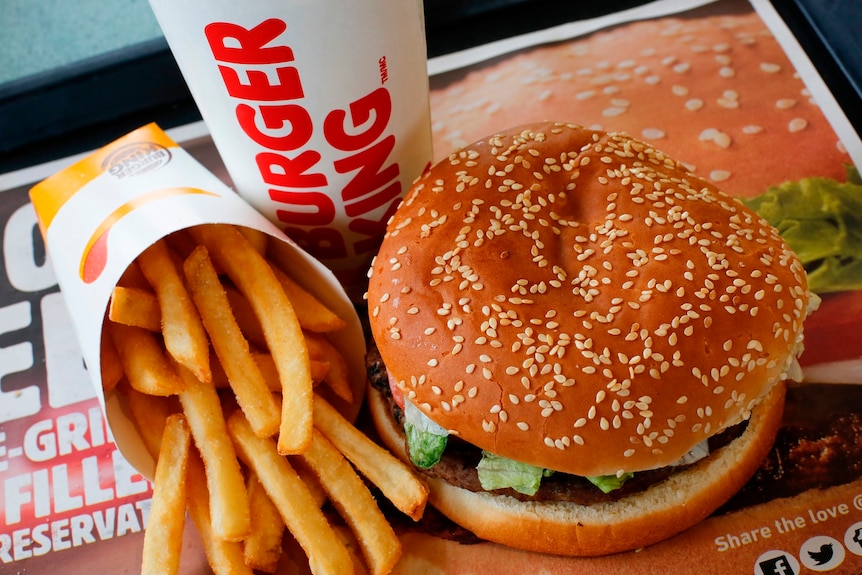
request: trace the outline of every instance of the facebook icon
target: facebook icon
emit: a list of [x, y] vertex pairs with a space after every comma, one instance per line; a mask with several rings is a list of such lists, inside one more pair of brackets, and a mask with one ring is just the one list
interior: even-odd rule
[[774, 550], [762, 554], [757, 560], [755, 572], [759, 575], [798, 575], [800, 570], [800, 566], [796, 558], [782, 551]]
[[763, 561], [758, 564], [764, 575], [796, 575], [790, 562], [786, 555], [780, 555], [780, 556]]

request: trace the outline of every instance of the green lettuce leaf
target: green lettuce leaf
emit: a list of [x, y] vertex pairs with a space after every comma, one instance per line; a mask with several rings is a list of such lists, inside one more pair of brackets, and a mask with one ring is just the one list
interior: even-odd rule
[[615, 475], [611, 475], [587, 477], [586, 478], [603, 492], [607, 494], [621, 487], [626, 481], [634, 476], [634, 473], [628, 472], [619, 476]]
[[492, 490], [506, 488], [511, 488], [520, 493], [527, 495], [533, 495], [538, 491], [542, 477], [546, 475], [543, 468], [501, 457], [487, 451], [483, 451], [481, 459], [477, 467], [480, 483], [485, 490]]
[[410, 460], [418, 467], [422, 469], [427, 469], [438, 463], [444, 451], [448, 441], [448, 436], [444, 435], [439, 435], [423, 430], [418, 426], [405, 422], [404, 426]]
[[[551, 475], [553, 471], [499, 456], [489, 452], [483, 451], [481, 460], [477, 467], [480, 483], [485, 490], [491, 490], [509, 488], [526, 495], [535, 495], [539, 488], [543, 478]], [[634, 473], [626, 473], [619, 476], [615, 475], [586, 477], [593, 484], [605, 493], [618, 489], [629, 479], [633, 477]]]
[[448, 442], [448, 431], [436, 423], [427, 416], [409, 400], [405, 400], [404, 409], [404, 428], [407, 442], [408, 454], [412, 462], [421, 469], [427, 469], [438, 463]]
[[862, 289], [862, 184], [856, 183], [859, 179], [858, 172], [851, 171], [848, 175], [848, 181], [843, 183], [827, 178], [813, 177], [772, 187], [761, 195], [742, 201], [777, 229], [788, 244], [799, 256], [808, 274], [809, 288], [816, 293], [824, 293]]

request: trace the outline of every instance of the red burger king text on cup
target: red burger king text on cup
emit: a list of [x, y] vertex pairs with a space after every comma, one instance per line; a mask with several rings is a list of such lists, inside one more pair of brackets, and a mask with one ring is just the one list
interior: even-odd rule
[[242, 4], [231, 0], [149, 0], [155, 14], [237, 192], [299, 244], [335, 272], [353, 298], [358, 300], [365, 289], [367, 268], [385, 232], [385, 225], [410, 185], [432, 161], [427, 61], [421, 0], [319, 0], [303, 3], [264, 0]]
[[[355, 243], [352, 250], [358, 254], [374, 252], [385, 229], [385, 223], [402, 192], [399, 164], [394, 161], [385, 166], [395, 146], [397, 136], [387, 132], [392, 110], [391, 95], [384, 85], [349, 103], [347, 110], [337, 109], [328, 113], [322, 126], [315, 126], [308, 110], [302, 105], [305, 97], [300, 74], [294, 64], [294, 51], [287, 45], [270, 45], [288, 28], [284, 21], [272, 18], [250, 29], [232, 23], [216, 22], [206, 26], [206, 36], [228, 93], [237, 103], [235, 109], [236, 119], [245, 135], [266, 150], [255, 154], [254, 161], [276, 207], [277, 220], [289, 227], [297, 224], [321, 226], [308, 231], [298, 228], [288, 229], [288, 233], [300, 243], [326, 258], [348, 257], [346, 241], [338, 228], [326, 227], [336, 219], [334, 199], [319, 190], [330, 185], [326, 174], [318, 169], [323, 157], [319, 151], [306, 148], [315, 129], [322, 129], [327, 143], [342, 154], [331, 162], [335, 172], [346, 174], [356, 172], [340, 191], [346, 214], [352, 218], [348, 228], [368, 238]], [[386, 205], [391, 207], [380, 217], [363, 217]], [[387, 81], [385, 59], [380, 59], [381, 84]], [[266, 72], [268, 67], [275, 71], [276, 84]], [[248, 83], [240, 79], [243, 70]], [[232, 40], [239, 47], [228, 47]]]

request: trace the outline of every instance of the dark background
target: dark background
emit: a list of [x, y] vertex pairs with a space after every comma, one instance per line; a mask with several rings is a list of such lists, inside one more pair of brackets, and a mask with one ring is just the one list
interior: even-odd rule
[[[0, 85], [0, 174], [99, 147], [143, 124], [154, 121], [165, 129], [200, 120], [200, 116], [164, 39], [160, 38]], [[642, 0], [606, 0], [602, 2], [588, 2], [580, 0], [424, 0], [428, 56], [433, 57], [514, 35], [530, 32], [573, 20], [590, 18], [648, 3]], [[771, 0], [808, 53], [856, 130], [862, 134], [862, 43], [858, 27], [862, 21], [862, 0]]]

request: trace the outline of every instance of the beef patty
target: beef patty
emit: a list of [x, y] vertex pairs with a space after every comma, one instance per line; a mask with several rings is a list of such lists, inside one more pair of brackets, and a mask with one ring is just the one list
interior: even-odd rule
[[[564, 501], [587, 505], [620, 499], [628, 495], [642, 491], [663, 480], [683, 466], [677, 466], [638, 472], [618, 489], [606, 494], [583, 477], [557, 472], [543, 478], [538, 492], [533, 495], [526, 495], [509, 488], [494, 490], [494, 493], [507, 495], [522, 500], [545, 501]], [[482, 456], [479, 448], [454, 436], [450, 436], [441, 460], [431, 468], [420, 470], [423, 475], [442, 479], [452, 485], [475, 492], [485, 491], [479, 481], [477, 466]], [[370, 384], [388, 398], [393, 416], [399, 428], [403, 428], [403, 414], [392, 398], [385, 365], [373, 344], [366, 355], [366, 364]], [[710, 452], [715, 451], [741, 435], [747, 425], [744, 421], [708, 439]]]

